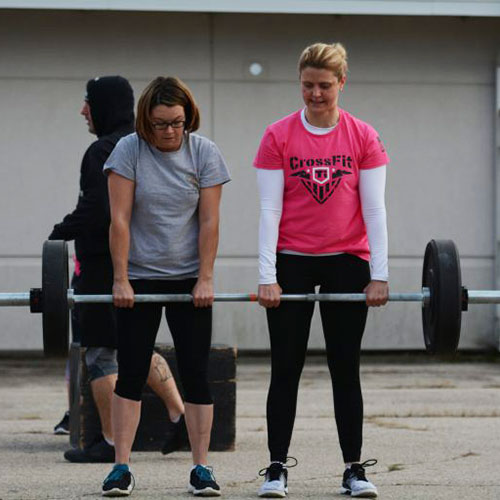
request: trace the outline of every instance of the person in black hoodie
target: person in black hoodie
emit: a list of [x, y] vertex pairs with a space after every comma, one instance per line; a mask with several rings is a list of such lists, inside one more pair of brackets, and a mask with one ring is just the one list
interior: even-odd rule
[[[111, 294], [113, 280], [109, 241], [110, 213], [107, 180], [103, 173], [103, 166], [120, 138], [134, 132], [134, 98], [132, 88], [127, 80], [120, 76], [105, 76], [89, 80], [87, 84], [85, 100], [81, 113], [86, 119], [89, 132], [97, 136], [97, 140], [90, 145], [83, 157], [80, 174], [80, 192], [76, 208], [54, 227], [49, 236], [50, 240], [74, 240], [76, 257], [80, 265], [80, 273], [75, 292], [79, 294]], [[118, 368], [116, 360], [117, 335], [115, 310], [113, 304], [78, 304], [78, 324], [81, 335], [81, 345], [87, 348], [85, 358], [93, 395], [101, 421], [102, 436], [82, 449], [72, 449], [65, 452], [64, 457], [71, 462], [114, 462], [114, 447], [110, 414], [110, 403], [116, 380]], [[184, 405], [166, 361], [159, 354], [152, 358], [148, 384], [164, 401], [171, 421], [178, 423], [178, 435], [184, 434]], [[172, 443], [167, 443], [162, 452], [173, 452]]]

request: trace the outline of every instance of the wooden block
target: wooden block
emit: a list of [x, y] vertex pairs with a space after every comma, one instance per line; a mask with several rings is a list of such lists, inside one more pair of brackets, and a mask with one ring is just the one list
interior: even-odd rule
[[[210, 352], [208, 378], [214, 402], [214, 419], [211, 438], [210, 451], [229, 451], [234, 450], [236, 429], [236, 348], [224, 345], [213, 345]], [[167, 411], [162, 400], [146, 385], [142, 398], [141, 418], [132, 450], [139, 451], [157, 451], [161, 449], [165, 442], [173, 436], [175, 426], [169, 420]], [[101, 426], [96, 407], [94, 403], [85, 365], [85, 349], [81, 348], [80, 352], [81, 366], [81, 393], [80, 404], [75, 406], [71, 419], [79, 424], [70, 425], [70, 441], [77, 443], [81, 447], [88, 446], [101, 431]], [[182, 396], [182, 387], [180, 383], [174, 349], [172, 345], [162, 344], [157, 344], [154, 350], [167, 360], [178, 387]]]
[[[214, 403], [214, 419], [211, 436], [210, 451], [227, 451], [234, 450], [236, 430], [236, 359], [237, 353], [236, 348], [215, 343], [211, 348], [209, 360], [208, 379]], [[160, 344], [154, 349], [166, 359], [181, 393], [182, 389], [178, 373], [174, 346], [165, 344]]]

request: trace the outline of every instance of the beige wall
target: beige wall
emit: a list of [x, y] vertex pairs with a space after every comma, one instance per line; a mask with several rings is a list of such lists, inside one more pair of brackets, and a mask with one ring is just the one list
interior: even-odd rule
[[[202, 132], [216, 140], [230, 165], [233, 181], [224, 189], [220, 249], [217, 267], [218, 291], [251, 291], [255, 290], [258, 210], [252, 159], [265, 125], [300, 107], [295, 66], [298, 55], [306, 44], [319, 40], [341, 40], [349, 48], [350, 74], [342, 105], [354, 114], [374, 125], [383, 136], [392, 160], [388, 173], [387, 202], [389, 225], [391, 287], [395, 292], [419, 289], [423, 251], [429, 238], [453, 238], [461, 250], [464, 281], [471, 289], [493, 287], [494, 201], [494, 68], [500, 44], [500, 22], [495, 19], [474, 19], [410, 17], [318, 16], [21, 11], [0, 11], [0, 157], [0, 291], [24, 291], [40, 284], [39, 258], [41, 245], [54, 223], [75, 205], [80, 159], [91, 139], [79, 114], [86, 79], [101, 74], [122, 74], [130, 79], [137, 93], [157, 74], [177, 74], [188, 82], [202, 107], [203, 118]], [[390, 304], [385, 311], [372, 312], [363, 347], [371, 349], [422, 348], [420, 310], [417, 304]], [[215, 311], [214, 339], [249, 349], [268, 347], [264, 312], [253, 304], [218, 304]], [[4, 308], [0, 311], [1, 349], [31, 349], [41, 347], [40, 318], [18, 309]], [[463, 347], [482, 348], [493, 344], [493, 309], [489, 306], [475, 306], [464, 316]], [[265, 67], [261, 77], [251, 77], [247, 65], [255, 60]], [[316, 320], [310, 344], [312, 348], [324, 345]], [[160, 339], [167, 336], [164, 326]]]

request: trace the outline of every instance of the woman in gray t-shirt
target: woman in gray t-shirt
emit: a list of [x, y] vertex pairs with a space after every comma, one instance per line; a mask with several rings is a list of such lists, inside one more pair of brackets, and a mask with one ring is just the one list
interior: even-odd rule
[[[213, 142], [195, 133], [199, 126], [199, 111], [189, 89], [180, 79], [157, 77], [144, 91], [138, 103], [136, 132], [121, 139], [105, 164], [104, 170], [108, 175], [111, 211], [110, 243], [114, 273], [113, 297], [118, 311], [118, 350], [119, 372], [112, 404], [112, 413], [116, 455], [114, 468], [103, 483], [103, 495], [129, 494], [135, 485], [128, 464], [140, 416], [141, 394], [146, 381], [163, 307], [174, 342], [179, 372], [185, 396], [185, 419], [193, 456], [193, 467], [190, 474], [189, 491], [196, 495], [219, 496], [220, 490], [210, 468], [206, 468], [213, 414], [213, 404], [207, 380], [207, 367], [211, 340], [212, 306], [214, 296], [213, 269], [218, 243], [219, 208], [222, 185], [231, 179], [220, 151]], [[148, 303], [134, 304], [134, 293], [192, 293], [193, 303]]]

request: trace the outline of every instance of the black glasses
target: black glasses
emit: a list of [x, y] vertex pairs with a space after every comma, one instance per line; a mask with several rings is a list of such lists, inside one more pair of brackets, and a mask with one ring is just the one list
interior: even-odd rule
[[185, 126], [185, 120], [174, 120], [176, 121], [168, 122], [154, 122], [150, 125], [156, 130], [165, 130], [169, 128], [170, 126], [175, 129], [181, 128]]

